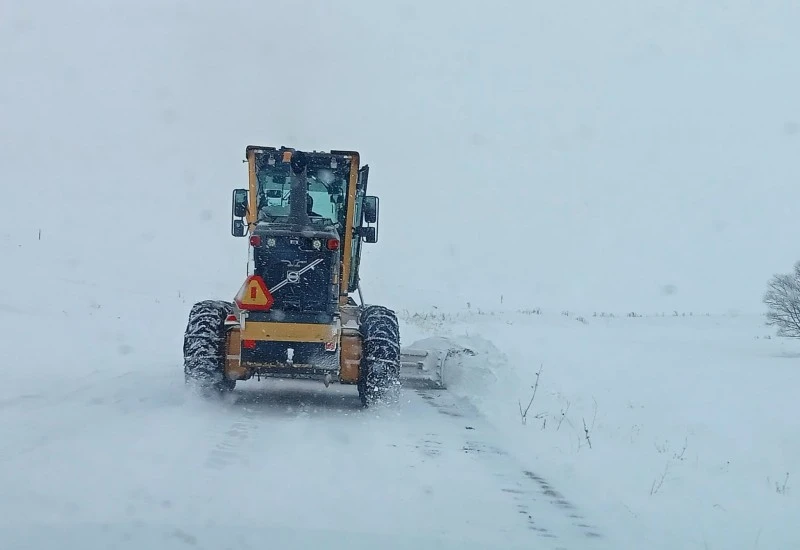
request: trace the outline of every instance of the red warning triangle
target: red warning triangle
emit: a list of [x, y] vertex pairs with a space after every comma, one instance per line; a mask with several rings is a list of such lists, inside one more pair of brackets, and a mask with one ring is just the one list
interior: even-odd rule
[[274, 303], [274, 298], [268, 290], [264, 281], [260, 276], [254, 275], [248, 277], [235, 297], [235, 302], [240, 309], [251, 310], [269, 310]]

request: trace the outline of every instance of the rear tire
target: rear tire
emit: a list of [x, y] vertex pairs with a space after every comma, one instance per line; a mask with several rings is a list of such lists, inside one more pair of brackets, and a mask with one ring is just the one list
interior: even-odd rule
[[191, 309], [184, 337], [184, 370], [186, 383], [205, 394], [230, 392], [235, 388], [236, 381], [225, 378], [224, 371], [227, 339], [224, 322], [227, 316], [232, 313], [233, 305], [229, 302], [214, 300], [207, 300], [196, 303]]
[[359, 395], [364, 406], [368, 407], [377, 404], [393, 404], [398, 402], [401, 387], [400, 378], [400, 349], [399, 326], [395, 313], [391, 310], [382, 306], [367, 306], [362, 312], [360, 319], [360, 327], [362, 335], [362, 357], [358, 385]]

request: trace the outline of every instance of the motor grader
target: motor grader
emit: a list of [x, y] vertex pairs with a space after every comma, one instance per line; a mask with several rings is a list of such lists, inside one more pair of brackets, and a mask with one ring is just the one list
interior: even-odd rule
[[231, 231], [234, 237], [249, 237], [246, 278], [232, 301], [205, 300], [192, 305], [184, 337], [184, 370], [186, 382], [208, 395], [234, 390], [237, 382], [254, 378], [303, 378], [356, 386], [363, 406], [396, 401], [404, 381], [421, 381], [444, 388], [444, 362], [450, 350], [401, 349], [398, 321], [395, 312], [385, 306], [364, 304], [359, 278], [362, 245], [378, 242], [379, 198], [367, 194], [369, 165], [361, 166], [358, 151], [304, 152], [287, 147], [247, 146], [245, 151], [248, 170], [248, 188], [233, 189]]

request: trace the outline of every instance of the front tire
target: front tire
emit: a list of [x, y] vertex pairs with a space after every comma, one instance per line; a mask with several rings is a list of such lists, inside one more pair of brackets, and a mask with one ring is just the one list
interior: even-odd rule
[[198, 389], [204, 394], [229, 392], [235, 388], [236, 381], [227, 379], [224, 374], [227, 338], [224, 322], [227, 316], [232, 313], [232, 303], [218, 300], [207, 300], [196, 303], [191, 309], [184, 337], [184, 368], [186, 384]]
[[368, 407], [377, 404], [393, 404], [398, 401], [401, 387], [400, 376], [400, 349], [399, 326], [395, 312], [382, 306], [368, 306], [362, 312], [360, 319], [360, 327], [362, 334], [362, 357], [358, 385], [359, 395], [364, 406]]

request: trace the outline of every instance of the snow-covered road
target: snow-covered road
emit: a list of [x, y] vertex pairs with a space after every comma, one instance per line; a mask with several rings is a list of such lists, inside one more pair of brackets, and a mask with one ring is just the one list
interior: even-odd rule
[[300, 548], [323, 541], [326, 548], [412, 548], [605, 548], [602, 528], [586, 517], [572, 499], [504, 450], [492, 427], [475, 408], [444, 391], [407, 389], [401, 406], [393, 410], [362, 410], [354, 388], [301, 381], [249, 381], [223, 402], [209, 403], [187, 393], [174, 368], [92, 377], [3, 401], [0, 427], [3, 499], [17, 504], [5, 510], [0, 531], [0, 546], [7, 548], [42, 548], [66, 537], [82, 547], [140, 547], [145, 541], [159, 548], [262, 548], [268, 539], [269, 547]]
[[[265, 548], [306, 548], [576, 548], [800, 548], [800, 536], [794, 525], [800, 506], [795, 490], [798, 459], [796, 404], [800, 342], [771, 338], [758, 316], [703, 315], [616, 317], [529, 311], [453, 312], [399, 311], [403, 345], [430, 337], [447, 337], [477, 352], [447, 372], [452, 386], [446, 391], [405, 389], [402, 404], [395, 410], [361, 410], [355, 388], [296, 381], [249, 381], [239, 385], [229, 401], [206, 402], [186, 392], [181, 365], [182, 333], [193, 298], [164, 284], [146, 290], [123, 279], [94, 276], [87, 269], [51, 276], [43, 263], [58, 255], [37, 240], [3, 248], [5, 260], [31, 269], [8, 274], [0, 302], [0, 345], [5, 383], [0, 384], [0, 548], [52, 549], [125, 548]], [[526, 424], [521, 422], [517, 403], [527, 404], [539, 369], [544, 369]], [[192, 294], [226, 296], [224, 288]], [[590, 429], [591, 448], [582, 423]]]

